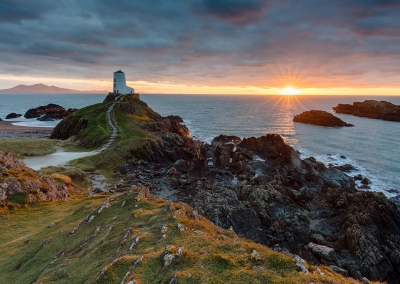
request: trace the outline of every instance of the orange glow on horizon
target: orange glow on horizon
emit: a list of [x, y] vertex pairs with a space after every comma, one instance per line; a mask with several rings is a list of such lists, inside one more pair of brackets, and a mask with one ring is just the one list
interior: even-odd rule
[[293, 86], [288, 86], [284, 88], [279, 91], [279, 94], [286, 95], [297, 95], [302, 93], [302, 91], [292, 87]]
[[[313, 88], [302, 85], [299, 89], [295, 87], [296, 85], [289, 82], [294, 80], [281, 78], [282, 82], [281, 87], [270, 86], [246, 85], [229, 85], [211, 86], [196, 84], [175, 83], [166, 81], [159, 81], [155, 82], [149, 81], [128, 81], [127, 84], [135, 88], [139, 93], [146, 94], [189, 94], [244, 95], [275, 95], [279, 94], [286, 95], [354, 95], [377, 96], [381, 95], [396, 96], [400, 96], [400, 87], [380, 87], [372, 88], [363, 87], [359, 88], [355, 87], [339, 87]], [[67, 78], [22, 76], [0, 74], [0, 89], [4, 89], [11, 88], [20, 84], [30, 85], [40, 83], [48, 85], [54, 85], [58, 87], [66, 88], [85, 91], [92, 90], [112, 90], [112, 79], [108, 78], [101, 78], [92, 80], [88, 79]]]

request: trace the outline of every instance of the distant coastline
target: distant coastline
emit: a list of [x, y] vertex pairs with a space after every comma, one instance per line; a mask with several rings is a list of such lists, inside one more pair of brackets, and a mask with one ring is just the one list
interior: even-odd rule
[[50, 86], [43, 84], [24, 85], [20, 84], [12, 88], [6, 89], [2, 89], [0, 90], [0, 94], [100, 94], [104, 93], [105, 94], [109, 92], [105, 90], [97, 90], [83, 91], [71, 89], [57, 87], [52, 85]]

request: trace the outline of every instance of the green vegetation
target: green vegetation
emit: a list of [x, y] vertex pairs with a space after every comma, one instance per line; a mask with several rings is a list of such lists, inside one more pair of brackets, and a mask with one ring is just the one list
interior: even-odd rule
[[18, 158], [21, 159], [25, 157], [37, 156], [41, 156], [51, 154], [56, 152], [56, 141], [42, 138], [24, 138], [12, 139], [4, 138], [0, 140], [0, 151], [9, 152]]
[[[132, 98], [120, 105], [128, 105], [136, 110], [134, 114], [118, 109], [118, 105], [115, 106], [113, 114], [118, 127], [118, 135], [110, 147], [99, 154], [78, 159], [71, 162], [70, 164], [85, 171], [97, 172], [102, 174], [107, 177], [111, 177], [115, 168], [122, 164], [132, 160], [130, 153], [132, 149], [136, 149], [148, 143], [157, 139], [150, 133], [140, 128], [141, 123], [148, 121], [154, 112], [139, 100]], [[106, 121], [106, 111], [111, 103], [103, 103], [82, 109], [75, 114], [81, 115], [89, 121], [88, 127], [80, 134], [70, 139], [73, 143], [74, 147], [69, 147], [69, 150], [76, 150], [76, 146], [91, 144], [86, 141], [99, 141], [106, 142], [111, 131]]]
[[[120, 283], [127, 273], [131, 272], [125, 283], [133, 279], [141, 283], [169, 283], [173, 273], [177, 275], [180, 283], [342, 283], [357, 283], [334, 273], [326, 267], [320, 267], [325, 275], [320, 275], [313, 266], [306, 265], [311, 274], [299, 273], [290, 257], [273, 251], [266, 247], [238, 237], [233, 232], [219, 228], [201, 216], [197, 218], [193, 213], [193, 209], [183, 204], [170, 203], [163, 199], [156, 199], [146, 194], [146, 189], [138, 189], [129, 194], [123, 194], [109, 199], [109, 206], [98, 212], [102, 204], [107, 204], [106, 197], [97, 197], [87, 198], [80, 201], [41, 203], [0, 216], [0, 226], [2, 230], [0, 237], [0, 283], [94, 283], [98, 277], [97, 283]], [[168, 267], [164, 266], [164, 255], [175, 255]], [[254, 249], [260, 254], [261, 259], [255, 260], [249, 256]], [[139, 242], [130, 250], [132, 244], [137, 237]], [[95, 216], [91, 222], [84, 221], [89, 216]], [[182, 254], [176, 255], [179, 247]], [[164, 224], [167, 228], [162, 232]], [[143, 255], [142, 261], [137, 260]], [[48, 227], [54, 221], [54, 226]]]
[[[63, 145], [67, 151], [84, 151], [93, 150], [103, 145], [107, 142], [112, 130], [107, 121], [106, 112], [111, 103], [98, 103], [100, 104], [91, 105], [81, 109], [70, 115], [63, 123], [68, 127], [70, 131], [74, 131], [74, 127], [77, 125], [79, 120], [82, 119], [88, 121], [87, 126], [77, 135], [72, 137], [68, 140], [63, 143]], [[67, 125], [69, 121], [73, 125]]]
[[36, 173], [40, 176], [46, 175], [50, 176], [54, 174], [59, 174], [67, 176], [71, 179], [74, 184], [80, 186], [80, 187], [84, 187], [88, 186], [88, 182], [86, 179], [86, 174], [82, 171], [76, 168], [70, 167], [60, 167], [51, 166], [43, 168], [42, 168]]

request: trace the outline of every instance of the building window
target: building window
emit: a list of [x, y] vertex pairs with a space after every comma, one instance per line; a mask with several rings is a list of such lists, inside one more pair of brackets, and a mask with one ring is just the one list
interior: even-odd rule
[[114, 84], [114, 87], [116, 87], [116, 84]]
[[114, 82], [116, 82], [116, 79], [114, 79]]

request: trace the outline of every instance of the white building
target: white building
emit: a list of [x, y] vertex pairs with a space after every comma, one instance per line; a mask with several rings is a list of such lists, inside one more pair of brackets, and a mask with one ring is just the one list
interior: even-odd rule
[[124, 95], [127, 94], [132, 94], [134, 93], [134, 89], [126, 85], [125, 73], [120, 70], [115, 72], [114, 73], [113, 92], [116, 93]]

